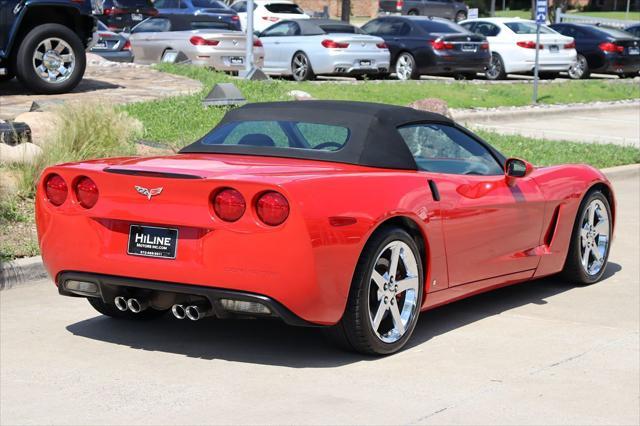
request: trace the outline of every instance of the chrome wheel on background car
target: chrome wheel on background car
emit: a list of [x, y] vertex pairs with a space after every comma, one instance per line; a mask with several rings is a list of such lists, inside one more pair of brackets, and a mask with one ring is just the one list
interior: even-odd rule
[[383, 249], [375, 263], [369, 285], [369, 320], [374, 332], [381, 341], [387, 343], [394, 343], [403, 337], [418, 309], [417, 305], [419, 281], [418, 275], [417, 260], [408, 245], [401, 241], [393, 241]]
[[490, 63], [485, 72], [486, 78], [490, 80], [498, 80], [506, 78], [506, 73], [504, 71], [504, 66], [503, 62], [501, 58], [497, 53], [493, 53], [491, 57]]
[[54, 37], [48, 38], [41, 41], [33, 52], [32, 63], [34, 69], [39, 77], [48, 83], [61, 83], [69, 79], [73, 74], [76, 62], [73, 50], [69, 44], [60, 38]]
[[588, 206], [583, 213], [581, 220], [580, 235], [581, 247], [580, 252], [582, 265], [586, 273], [591, 276], [597, 275], [603, 268], [610, 240], [610, 234], [609, 213], [602, 200], [594, 199]]
[[407, 80], [416, 78], [415, 65], [415, 61], [412, 55], [406, 52], [399, 55], [396, 61], [395, 69], [396, 75], [399, 80]]
[[293, 78], [297, 81], [303, 81], [313, 79], [313, 73], [310, 62], [307, 56], [303, 52], [298, 52], [293, 56], [292, 63], [292, 72]]
[[588, 77], [588, 65], [585, 57], [581, 55], [577, 55], [577, 61], [568, 69], [568, 74], [571, 79], [580, 79]]

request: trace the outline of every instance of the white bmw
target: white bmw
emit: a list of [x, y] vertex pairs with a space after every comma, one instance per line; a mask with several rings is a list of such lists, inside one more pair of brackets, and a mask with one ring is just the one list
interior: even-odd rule
[[[486, 71], [486, 77], [491, 80], [505, 79], [508, 73], [528, 73], [533, 72], [535, 61], [536, 39], [536, 22], [517, 18], [481, 18], [459, 22], [462, 26], [471, 31], [485, 36], [489, 43], [492, 54], [491, 64]], [[564, 36], [543, 24], [540, 33], [539, 60], [539, 72], [550, 77], [556, 76], [560, 72], [567, 71], [577, 60], [574, 38]]]

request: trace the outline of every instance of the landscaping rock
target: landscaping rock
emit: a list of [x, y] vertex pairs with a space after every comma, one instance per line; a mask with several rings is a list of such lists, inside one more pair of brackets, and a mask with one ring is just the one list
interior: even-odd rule
[[31, 128], [31, 141], [42, 148], [46, 143], [52, 139], [52, 135], [56, 132], [60, 122], [60, 118], [56, 113], [48, 111], [42, 112], [28, 112], [20, 114], [16, 117], [16, 121], [25, 123]]
[[288, 91], [288, 96], [300, 101], [303, 100], [311, 100], [313, 99], [312, 95], [304, 91], [298, 90], [293, 90], [289, 92]]
[[42, 148], [32, 143], [23, 143], [18, 145], [12, 146], [6, 144], [0, 143], [0, 163], [4, 163], [8, 164], [13, 163], [32, 164], [42, 152]]
[[435, 98], [426, 98], [414, 102], [408, 105], [410, 107], [419, 110], [440, 114], [445, 116], [451, 118], [447, 102], [441, 99]]

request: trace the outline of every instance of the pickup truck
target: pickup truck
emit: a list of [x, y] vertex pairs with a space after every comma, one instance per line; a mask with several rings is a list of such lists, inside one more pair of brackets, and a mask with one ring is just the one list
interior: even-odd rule
[[48, 94], [63, 93], [72, 90], [82, 79], [86, 64], [85, 50], [91, 42], [96, 26], [96, 20], [93, 14], [94, 8], [91, 0], [0, 0], [0, 94], [2, 90], [2, 83], [16, 76], [26, 88], [35, 93]]

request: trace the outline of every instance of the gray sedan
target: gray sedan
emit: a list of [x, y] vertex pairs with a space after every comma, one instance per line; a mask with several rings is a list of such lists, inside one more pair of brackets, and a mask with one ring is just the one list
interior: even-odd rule
[[382, 38], [368, 35], [358, 28], [340, 21], [328, 20], [302, 20], [286, 20], [273, 25], [259, 35], [265, 51], [264, 72], [268, 74], [290, 76], [299, 81], [314, 79], [316, 75], [372, 76], [389, 74], [390, 54], [387, 46]]
[[110, 61], [117, 62], [132, 62], [134, 58], [131, 49], [131, 44], [125, 35], [116, 33], [109, 30], [102, 22], [98, 21], [96, 37], [97, 41], [90, 50], [90, 52], [94, 53]]

